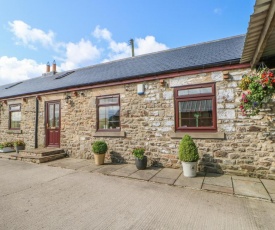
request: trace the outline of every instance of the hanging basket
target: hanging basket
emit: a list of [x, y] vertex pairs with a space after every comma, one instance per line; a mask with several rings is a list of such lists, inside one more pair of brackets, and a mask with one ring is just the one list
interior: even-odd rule
[[244, 75], [239, 86], [243, 91], [241, 98], [241, 102], [240, 109], [243, 115], [248, 116], [254, 116], [258, 114], [263, 105], [271, 101], [272, 98], [275, 93], [275, 73], [262, 64], [258, 70], [252, 72], [248, 75]]

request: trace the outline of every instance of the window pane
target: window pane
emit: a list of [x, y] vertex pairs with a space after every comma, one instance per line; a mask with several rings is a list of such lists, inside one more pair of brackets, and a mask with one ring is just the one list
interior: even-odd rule
[[57, 127], [58, 129], [59, 125], [59, 104], [55, 104], [55, 127]]
[[112, 97], [114, 98], [107, 98], [99, 99], [99, 103], [100, 105], [107, 104], [118, 104], [118, 98], [116, 97]]
[[48, 117], [48, 127], [50, 128], [55, 126], [54, 121], [54, 104], [50, 104], [49, 106]]
[[212, 87], [207, 87], [205, 88], [199, 88], [193, 89], [179, 90], [178, 92], [178, 96], [184, 96], [198, 94], [203, 94], [212, 93]]
[[119, 112], [120, 114], [119, 106], [109, 106], [107, 107], [99, 107], [99, 129], [119, 129], [120, 127], [120, 117]]
[[18, 129], [20, 128], [21, 118], [21, 112], [11, 112], [11, 119], [10, 117], [11, 121], [9, 122], [11, 122], [10, 126], [11, 126], [10, 128], [14, 129]]
[[213, 100], [194, 100], [192, 101], [187, 101], [179, 102], [178, 106], [179, 108], [179, 126], [182, 127], [212, 127], [213, 125], [212, 101]]

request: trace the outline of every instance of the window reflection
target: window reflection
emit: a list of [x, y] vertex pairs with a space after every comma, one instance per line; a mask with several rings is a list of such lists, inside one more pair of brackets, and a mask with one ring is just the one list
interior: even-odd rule
[[119, 96], [113, 96], [111, 97], [102, 98], [98, 98], [98, 129], [103, 130], [116, 129], [120, 129], [120, 113]]

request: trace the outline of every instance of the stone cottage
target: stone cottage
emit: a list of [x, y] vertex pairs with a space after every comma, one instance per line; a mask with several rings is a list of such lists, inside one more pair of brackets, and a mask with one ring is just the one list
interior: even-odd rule
[[109, 157], [115, 162], [133, 162], [132, 149], [141, 146], [145, 147], [150, 164], [167, 167], [180, 167], [177, 151], [180, 139], [186, 134], [191, 135], [199, 148], [200, 158], [200, 170], [207, 170], [211, 172], [230, 173], [271, 178], [275, 179], [275, 112], [275, 103], [268, 104], [256, 117], [244, 117], [239, 109], [241, 91], [238, 85], [243, 75], [248, 73], [262, 61], [271, 69], [275, 67], [275, 2], [267, 0], [256, 0], [254, 13], [251, 18], [247, 34], [199, 44], [138, 56], [59, 73], [56, 72], [56, 65], [54, 62], [51, 70], [47, 64], [46, 73], [39, 77], [16, 83], [0, 86], [0, 141], [25, 140], [27, 149], [50, 147], [63, 148], [71, 157], [82, 158], [91, 158], [91, 143], [96, 140], [105, 140], [109, 147]]

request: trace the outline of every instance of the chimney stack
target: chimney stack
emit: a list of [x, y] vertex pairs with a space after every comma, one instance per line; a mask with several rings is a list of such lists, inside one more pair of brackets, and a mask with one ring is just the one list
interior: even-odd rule
[[52, 71], [54, 75], [56, 72], [56, 64], [55, 59], [52, 64]]
[[43, 73], [42, 76], [51, 76], [57, 73], [56, 68], [56, 64], [55, 59], [52, 64], [52, 70], [51, 72], [51, 67], [49, 62], [47, 62], [46, 67], [46, 73]]
[[50, 71], [50, 64], [51, 63], [47, 62], [46, 67], [46, 73], [49, 73]]

